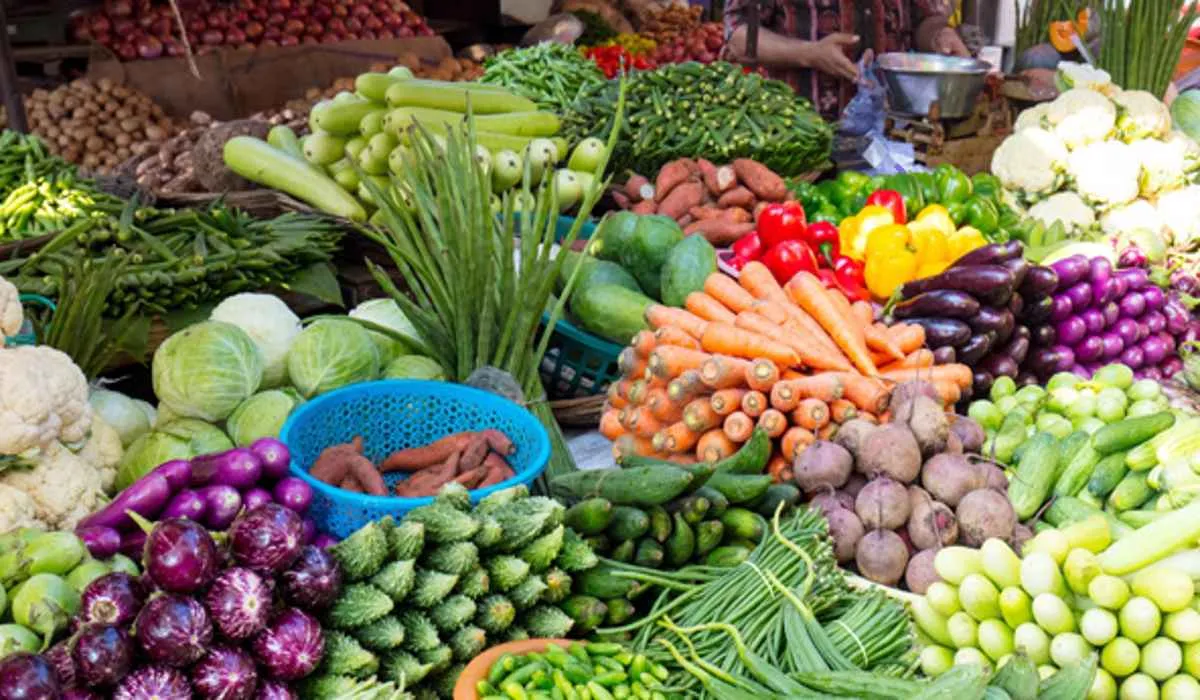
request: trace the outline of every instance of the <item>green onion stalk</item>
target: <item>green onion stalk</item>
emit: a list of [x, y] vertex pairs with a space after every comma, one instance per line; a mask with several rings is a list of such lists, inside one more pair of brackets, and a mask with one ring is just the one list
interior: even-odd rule
[[1200, 7], [1188, 0], [1103, 0], [1098, 9], [1102, 32], [1102, 43], [1097, 65], [1108, 72], [1115, 84], [1125, 89], [1145, 90], [1162, 99], [1168, 87], [1190, 28], [1200, 14]]
[[[558, 210], [555, 179], [550, 169], [536, 181], [528, 163], [519, 189], [499, 194], [499, 207], [494, 209], [489, 173], [477, 158], [476, 129], [470, 111], [462, 128], [448, 130], [443, 140], [416, 123], [410, 132], [406, 166], [385, 188], [366, 181], [379, 210], [362, 232], [385, 248], [407, 287], [401, 291], [386, 271], [368, 261], [374, 278], [402, 309], [425, 342], [418, 350], [440, 363], [452, 381], [464, 382], [480, 368], [495, 368], [511, 375], [530, 410], [540, 419], [551, 437], [552, 452], [545, 478], [576, 470], [548, 403], [538, 370], [553, 328], [562, 315], [580, 268], [576, 267], [557, 301], [551, 296], [565, 257], [556, 255], [556, 244], [566, 249], [573, 244], [607, 184], [603, 176], [619, 135], [625, 100], [623, 83], [607, 144], [569, 233], [556, 242]], [[543, 309], [549, 312], [548, 322], [540, 324]]]

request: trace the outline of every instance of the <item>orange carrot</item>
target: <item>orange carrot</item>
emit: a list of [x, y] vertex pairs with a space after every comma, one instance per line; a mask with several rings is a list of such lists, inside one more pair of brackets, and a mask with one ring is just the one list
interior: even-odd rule
[[731, 455], [736, 451], [736, 446], [725, 434], [723, 429], [715, 428], [706, 432], [698, 439], [696, 447], [696, 458], [703, 462], [715, 462]]
[[704, 290], [707, 294], [735, 313], [739, 313], [749, 309], [755, 305], [757, 301], [755, 297], [744, 289], [733, 279], [720, 272], [716, 272], [710, 275], [705, 281]]
[[917, 379], [934, 382], [943, 381], [956, 384], [961, 389], [972, 385], [973, 377], [971, 369], [965, 365], [956, 363], [922, 368], [906, 368], [887, 372], [883, 377], [897, 382], [902, 382]]
[[645, 314], [646, 320], [653, 329], [659, 329], [666, 326], [676, 326], [698, 339], [703, 335], [708, 322], [701, 318], [685, 310], [658, 304], [649, 306]]
[[[683, 422], [679, 421], [671, 424], [658, 433], [654, 439], [659, 450], [671, 453], [690, 453], [699, 438], [699, 434], [693, 431]], [[661, 446], [658, 445], [661, 435]]]
[[788, 422], [786, 416], [781, 412], [775, 409], [766, 409], [758, 418], [757, 425], [765, 430], [770, 438], [780, 437], [788, 427]]
[[683, 411], [682, 421], [693, 431], [697, 433], [702, 433], [720, 424], [720, 418], [712, 408], [711, 401], [705, 398], [697, 398], [687, 404]]
[[599, 425], [599, 432], [606, 438], [613, 441], [626, 432], [620, 421], [619, 415], [620, 411], [616, 409], [609, 409], [602, 414]]
[[752, 261], [743, 267], [740, 272], [739, 283], [757, 299], [768, 301], [778, 304], [786, 310], [791, 305], [785, 292], [769, 269], [759, 261]]
[[625, 408], [628, 404], [627, 393], [623, 394], [617, 386], [622, 382], [628, 380], [621, 380], [611, 383], [606, 393], [606, 401], [609, 408], [620, 409]]
[[629, 430], [639, 437], [650, 439], [662, 426], [662, 424], [645, 405], [630, 409], [626, 409], [628, 415], [623, 423]]
[[700, 372], [696, 370], [687, 370], [669, 382], [666, 387], [668, 398], [677, 405], [682, 405], [708, 389], [702, 381]]
[[645, 357], [638, 355], [634, 348], [630, 347], [626, 347], [618, 354], [618, 369], [624, 378], [639, 379], [643, 377], [647, 366], [647, 361]]
[[851, 373], [826, 373], [795, 379], [778, 382], [772, 389], [772, 406], [783, 411], [792, 410], [802, 399], [815, 398], [825, 402], [829, 402], [842, 397], [844, 390], [841, 375]]
[[852, 320], [839, 313], [838, 308], [817, 278], [807, 273], [802, 272], [793, 277], [787, 286], [787, 291], [799, 306], [813, 316], [829, 334], [858, 370], [869, 376], [875, 376], [878, 372], [868, 353], [865, 343]]
[[890, 409], [879, 414], [878, 419], [880, 425], [891, 423], [892, 419], [892, 413]]
[[714, 355], [700, 367], [700, 377], [704, 384], [714, 389], [734, 388], [744, 385], [746, 369], [752, 364], [742, 359], [721, 355]]
[[610, 399], [619, 398], [627, 402], [629, 399], [629, 392], [634, 380], [625, 378], [610, 383], [608, 391], [608, 395]]
[[961, 387], [953, 381], [935, 380], [933, 385], [939, 396], [943, 404], [948, 406], [957, 403], [961, 397]]
[[738, 313], [734, 323], [739, 327], [769, 337], [776, 338], [797, 353], [804, 365], [820, 369], [850, 369], [850, 364], [840, 352], [832, 352], [807, 337], [797, 325], [778, 325], [761, 315], [752, 311]]
[[837, 373], [844, 387], [844, 396], [862, 410], [877, 414], [885, 410], [890, 398], [890, 390], [878, 379], [847, 372]]
[[632, 383], [628, 393], [628, 401], [631, 406], [636, 406], [641, 405], [644, 400], [646, 393], [651, 386], [650, 381], [645, 379], [638, 379]]
[[790, 482], [792, 478], [790, 473], [791, 469], [791, 462], [778, 454], [774, 454], [770, 459], [767, 466], [767, 472], [772, 478], [773, 482], [777, 484], [781, 483]]
[[649, 390], [643, 403], [655, 418], [664, 423], [671, 422], [678, 420], [681, 414], [680, 406], [670, 401], [666, 389], [662, 387], [656, 387]]
[[840, 426], [837, 424], [831, 422], [817, 431], [817, 438], [821, 440], [832, 440]]
[[915, 324], [894, 324], [888, 331], [893, 341], [902, 352], [911, 353], [921, 348], [925, 342], [925, 333], [923, 327]]
[[680, 328], [675, 326], [663, 326], [654, 332], [657, 344], [677, 346], [695, 350], [700, 350], [700, 345], [699, 340]]
[[746, 380], [751, 389], [767, 393], [779, 378], [779, 371], [777, 365], [771, 361], [764, 358], [754, 360], [746, 373]]
[[745, 393], [742, 398], [740, 406], [742, 411], [752, 418], [758, 418], [768, 407], [767, 397], [761, 392], [752, 390]]
[[808, 374], [792, 369], [784, 369], [781, 373], [781, 380], [789, 381], [806, 378]]
[[874, 322], [874, 312], [869, 302], [863, 301], [857, 301], [850, 305], [850, 307], [853, 317], [861, 327], [871, 326]]
[[734, 314], [720, 302], [706, 293], [697, 291], [689, 294], [685, 300], [685, 307], [688, 311], [705, 320], [712, 321], [732, 322]]
[[784, 366], [800, 365], [800, 357], [793, 349], [765, 335], [742, 329], [732, 324], [714, 322], [709, 324], [701, 338], [701, 344], [706, 351], [750, 359], [765, 358]]
[[615, 460], [619, 461], [628, 456], [651, 456], [655, 454], [651, 440], [643, 438], [630, 434], [626, 434], [617, 438], [613, 443], [612, 452]]
[[793, 423], [806, 429], [816, 431], [830, 422], [830, 411], [828, 405], [823, 401], [813, 398], [808, 398], [801, 401], [791, 415]]
[[905, 354], [892, 339], [883, 324], [876, 323], [863, 327], [864, 338], [868, 348], [875, 351], [882, 352], [896, 360], [904, 360]]
[[674, 453], [672, 454], [668, 454], [661, 458], [661, 459], [680, 465], [688, 465], [695, 464], [697, 461], [696, 457], [692, 454], [688, 453]]
[[748, 391], [740, 388], [729, 388], [720, 390], [713, 393], [710, 400], [710, 404], [717, 415], [721, 416], [725, 416], [740, 408], [741, 404], [742, 398]]
[[784, 458], [792, 461], [802, 450], [815, 441], [815, 437], [812, 432], [800, 427], [792, 427], [785, 431], [781, 438], [781, 451]]
[[932, 351], [925, 348], [919, 348], [905, 356], [902, 360], [894, 361], [880, 367], [881, 374], [890, 371], [904, 369], [932, 367], [934, 358]]
[[723, 428], [726, 436], [734, 443], [741, 443], [749, 439], [755, 425], [755, 421], [749, 416], [743, 412], [737, 411], [725, 417]]
[[630, 342], [630, 346], [641, 358], [648, 358], [650, 353], [654, 350], [656, 343], [656, 339], [654, 333], [648, 330], [642, 330], [637, 333]]
[[710, 356], [704, 352], [675, 346], [663, 345], [655, 348], [647, 361], [648, 369], [652, 375], [666, 381], [676, 377], [688, 370], [698, 369]]
[[865, 421], [872, 424], [879, 425], [881, 422], [876, 414], [864, 411], [860, 411], [856, 417], [856, 419]]
[[832, 421], [840, 424], [857, 417], [858, 413], [858, 408], [850, 401], [846, 399], [837, 399], [829, 403], [830, 411], [830, 416]]

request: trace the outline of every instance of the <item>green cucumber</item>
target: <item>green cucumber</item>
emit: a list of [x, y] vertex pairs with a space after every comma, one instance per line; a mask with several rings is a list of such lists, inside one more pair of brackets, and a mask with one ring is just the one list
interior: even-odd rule
[[1014, 408], [1004, 419], [992, 442], [992, 454], [986, 455], [1002, 463], [1011, 464], [1018, 448], [1026, 442], [1026, 420], [1027, 414], [1022, 410]]
[[649, 328], [645, 319], [646, 310], [656, 302], [646, 295], [616, 284], [603, 284], [586, 288], [572, 295], [570, 304], [572, 313], [584, 328], [615, 343], [625, 344], [640, 331]]
[[708, 512], [708, 517], [715, 517], [719, 518], [728, 508], [730, 504], [729, 500], [720, 492], [708, 486], [704, 486], [692, 493], [693, 496], [701, 496], [708, 500], [710, 505]]
[[716, 462], [716, 472], [721, 473], [753, 475], [762, 474], [770, 457], [772, 446], [771, 440], [766, 431], [760, 428], [755, 428], [751, 436], [741, 447], [738, 451], [726, 458]]
[[627, 563], [632, 561], [635, 550], [635, 544], [634, 540], [625, 540], [620, 542], [617, 546], [613, 548], [609, 554], [609, 558], [619, 562]]
[[249, 180], [289, 194], [326, 213], [360, 222], [366, 220], [366, 212], [358, 201], [327, 176], [312, 169], [304, 161], [275, 148], [260, 139], [247, 136], [238, 136], [227, 141], [223, 150], [225, 164], [234, 172]]
[[615, 506], [612, 510], [611, 522], [606, 531], [607, 535], [616, 541], [636, 540], [646, 534], [650, 526], [650, 518], [643, 510], [628, 506]]
[[661, 275], [662, 302], [668, 306], [683, 307], [687, 296], [693, 292], [703, 290], [706, 278], [717, 270], [716, 252], [713, 246], [702, 236], [688, 236], [671, 248], [662, 266]]
[[1070, 433], [1060, 444], [1058, 462], [1054, 478], [1057, 481], [1061, 474], [1080, 451], [1091, 443], [1091, 435], [1085, 431], [1080, 430]]
[[[1070, 496], [1077, 495], [1087, 484], [1100, 460], [1103, 456], [1093, 448], [1091, 444], [1086, 444], [1066, 463], [1059, 459], [1058, 464], [1062, 466], [1058, 478], [1055, 482], [1052, 491], [1055, 496]], [[1030, 516], [1017, 513], [1023, 518]], [[1018, 477], [1027, 473], [1019, 472]]]
[[[501, 114], [477, 114], [474, 118], [476, 131], [527, 137], [547, 137], [555, 135], [561, 126], [559, 118], [552, 113], [543, 111], [530, 111]], [[420, 107], [399, 107], [387, 113], [386, 126], [390, 131], [398, 132], [416, 123], [427, 125], [439, 123], [450, 126], [458, 125], [466, 121], [464, 113]]]
[[564, 522], [570, 527], [582, 535], [594, 535], [603, 532], [609, 525], [613, 519], [614, 507], [612, 503], [606, 499], [600, 498], [591, 498], [578, 502], [567, 510], [564, 517]]
[[1122, 420], [1099, 429], [1093, 436], [1093, 448], [1103, 456], [1132, 448], [1174, 425], [1175, 415], [1170, 411], [1164, 411], [1159, 413]]
[[728, 536], [743, 538], [755, 542], [761, 539], [765, 531], [766, 524], [764, 519], [756, 513], [747, 509], [734, 507], [726, 511], [720, 519]]
[[1119, 451], [1106, 456], [1098, 462], [1088, 482], [1087, 489], [1093, 495], [1099, 498], [1105, 498], [1113, 491], [1129, 470], [1125, 462], [1128, 451]]
[[1149, 472], [1139, 472], [1129, 471], [1120, 481], [1108, 496], [1107, 504], [1118, 512], [1135, 509], [1144, 504], [1154, 495], [1154, 490], [1148, 483]]
[[1008, 488], [1009, 498], [1019, 519], [1024, 520], [1032, 516], [1044, 503], [1051, 490], [1058, 462], [1057, 442], [1053, 436], [1047, 433], [1037, 433], [1026, 448]]
[[383, 105], [369, 100], [359, 99], [354, 101], [336, 102], [331, 102], [314, 109], [310, 115], [309, 123], [314, 132], [318, 129], [331, 134], [341, 136], [350, 136], [357, 133], [365, 116], [381, 109]]
[[632, 598], [640, 588], [639, 584], [633, 579], [616, 575], [616, 569], [602, 563], [581, 573], [575, 578], [576, 586], [572, 589], [580, 594], [589, 595], [602, 599], [617, 598]]
[[665, 553], [663, 547], [660, 543], [651, 538], [643, 538], [637, 545], [636, 551], [633, 562], [639, 566], [651, 568], [658, 568], [664, 563]]
[[647, 512], [650, 518], [650, 525], [649, 536], [660, 543], [665, 542], [670, 535], [671, 531], [671, 516], [661, 504], [647, 508]]
[[742, 504], [750, 502], [763, 496], [774, 480], [768, 474], [756, 475], [742, 475], [730, 473], [716, 473], [708, 480], [707, 485], [720, 492], [734, 504]]
[[624, 469], [583, 470], [561, 475], [551, 480], [550, 487], [553, 494], [562, 497], [582, 499], [597, 496], [606, 498], [615, 504], [643, 506], [661, 505], [682, 494], [688, 487], [693, 479], [692, 473], [674, 466], [662, 465]]
[[301, 139], [301, 146], [305, 159], [310, 163], [321, 166], [328, 165], [340, 159], [345, 152], [346, 139], [323, 131], [315, 131]]
[[666, 557], [666, 562], [669, 566], [677, 568], [687, 563], [695, 552], [696, 539], [691, 527], [679, 512], [673, 515], [673, 531], [664, 546]]
[[[1102, 514], [1108, 523], [1114, 539], [1132, 532], [1132, 528], [1112, 513], [1097, 507], [1077, 497], [1061, 496], [1054, 499], [1042, 515], [1042, 519], [1047, 523], [1056, 527], [1062, 528], [1096, 514]], [[1090, 492], [1083, 492], [1090, 495]]]
[[716, 548], [705, 557], [705, 564], [708, 566], [721, 567], [734, 567], [739, 565], [748, 559], [752, 553], [751, 549], [742, 546], [732, 545], [725, 545]]
[[704, 556], [721, 544], [722, 539], [724, 535], [724, 525], [718, 520], [708, 520], [698, 524], [695, 529], [696, 541], [696, 556]]
[[772, 484], [766, 491], [763, 501], [755, 509], [766, 518], [771, 518], [780, 504], [784, 504], [784, 513], [801, 501], [801, 492], [794, 484]]
[[396, 83], [406, 79], [412, 79], [412, 74], [409, 70], [407, 77], [400, 74], [371, 72], [359, 74], [355, 80], [355, 91], [363, 98], [377, 102], [384, 102], [387, 89]]
[[709, 511], [711, 504], [707, 499], [701, 496], [691, 495], [670, 502], [666, 507], [668, 512], [681, 514], [686, 522], [693, 525], [702, 521]]

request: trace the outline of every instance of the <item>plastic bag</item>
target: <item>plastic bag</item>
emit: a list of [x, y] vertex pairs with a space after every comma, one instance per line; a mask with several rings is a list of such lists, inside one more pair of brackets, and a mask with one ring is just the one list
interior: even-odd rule
[[882, 135], [885, 115], [885, 89], [882, 81], [877, 72], [873, 52], [867, 49], [858, 63], [858, 79], [856, 83], [857, 92], [844, 109], [838, 127], [840, 132], [853, 136]]

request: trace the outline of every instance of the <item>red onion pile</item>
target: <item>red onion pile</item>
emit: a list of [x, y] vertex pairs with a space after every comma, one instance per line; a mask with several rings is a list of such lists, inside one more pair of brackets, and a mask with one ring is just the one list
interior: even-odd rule
[[[251, 48], [257, 46], [283, 46], [334, 42], [353, 39], [382, 39], [433, 35], [422, 17], [401, 0], [239, 0], [230, 4], [200, 0], [181, 7], [188, 38], [196, 53], [208, 53], [220, 47]], [[170, 4], [148, 0], [106, 0], [99, 11], [77, 15], [72, 19], [72, 33], [77, 40], [99, 42], [125, 61], [183, 55], [184, 47]]]
[[705, 24], [671, 35], [669, 39], [659, 40], [651, 56], [657, 64], [696, 61], [707, 64], [719, 59], [724, 43], [724, 32], [722, 24], [714, 22]]

